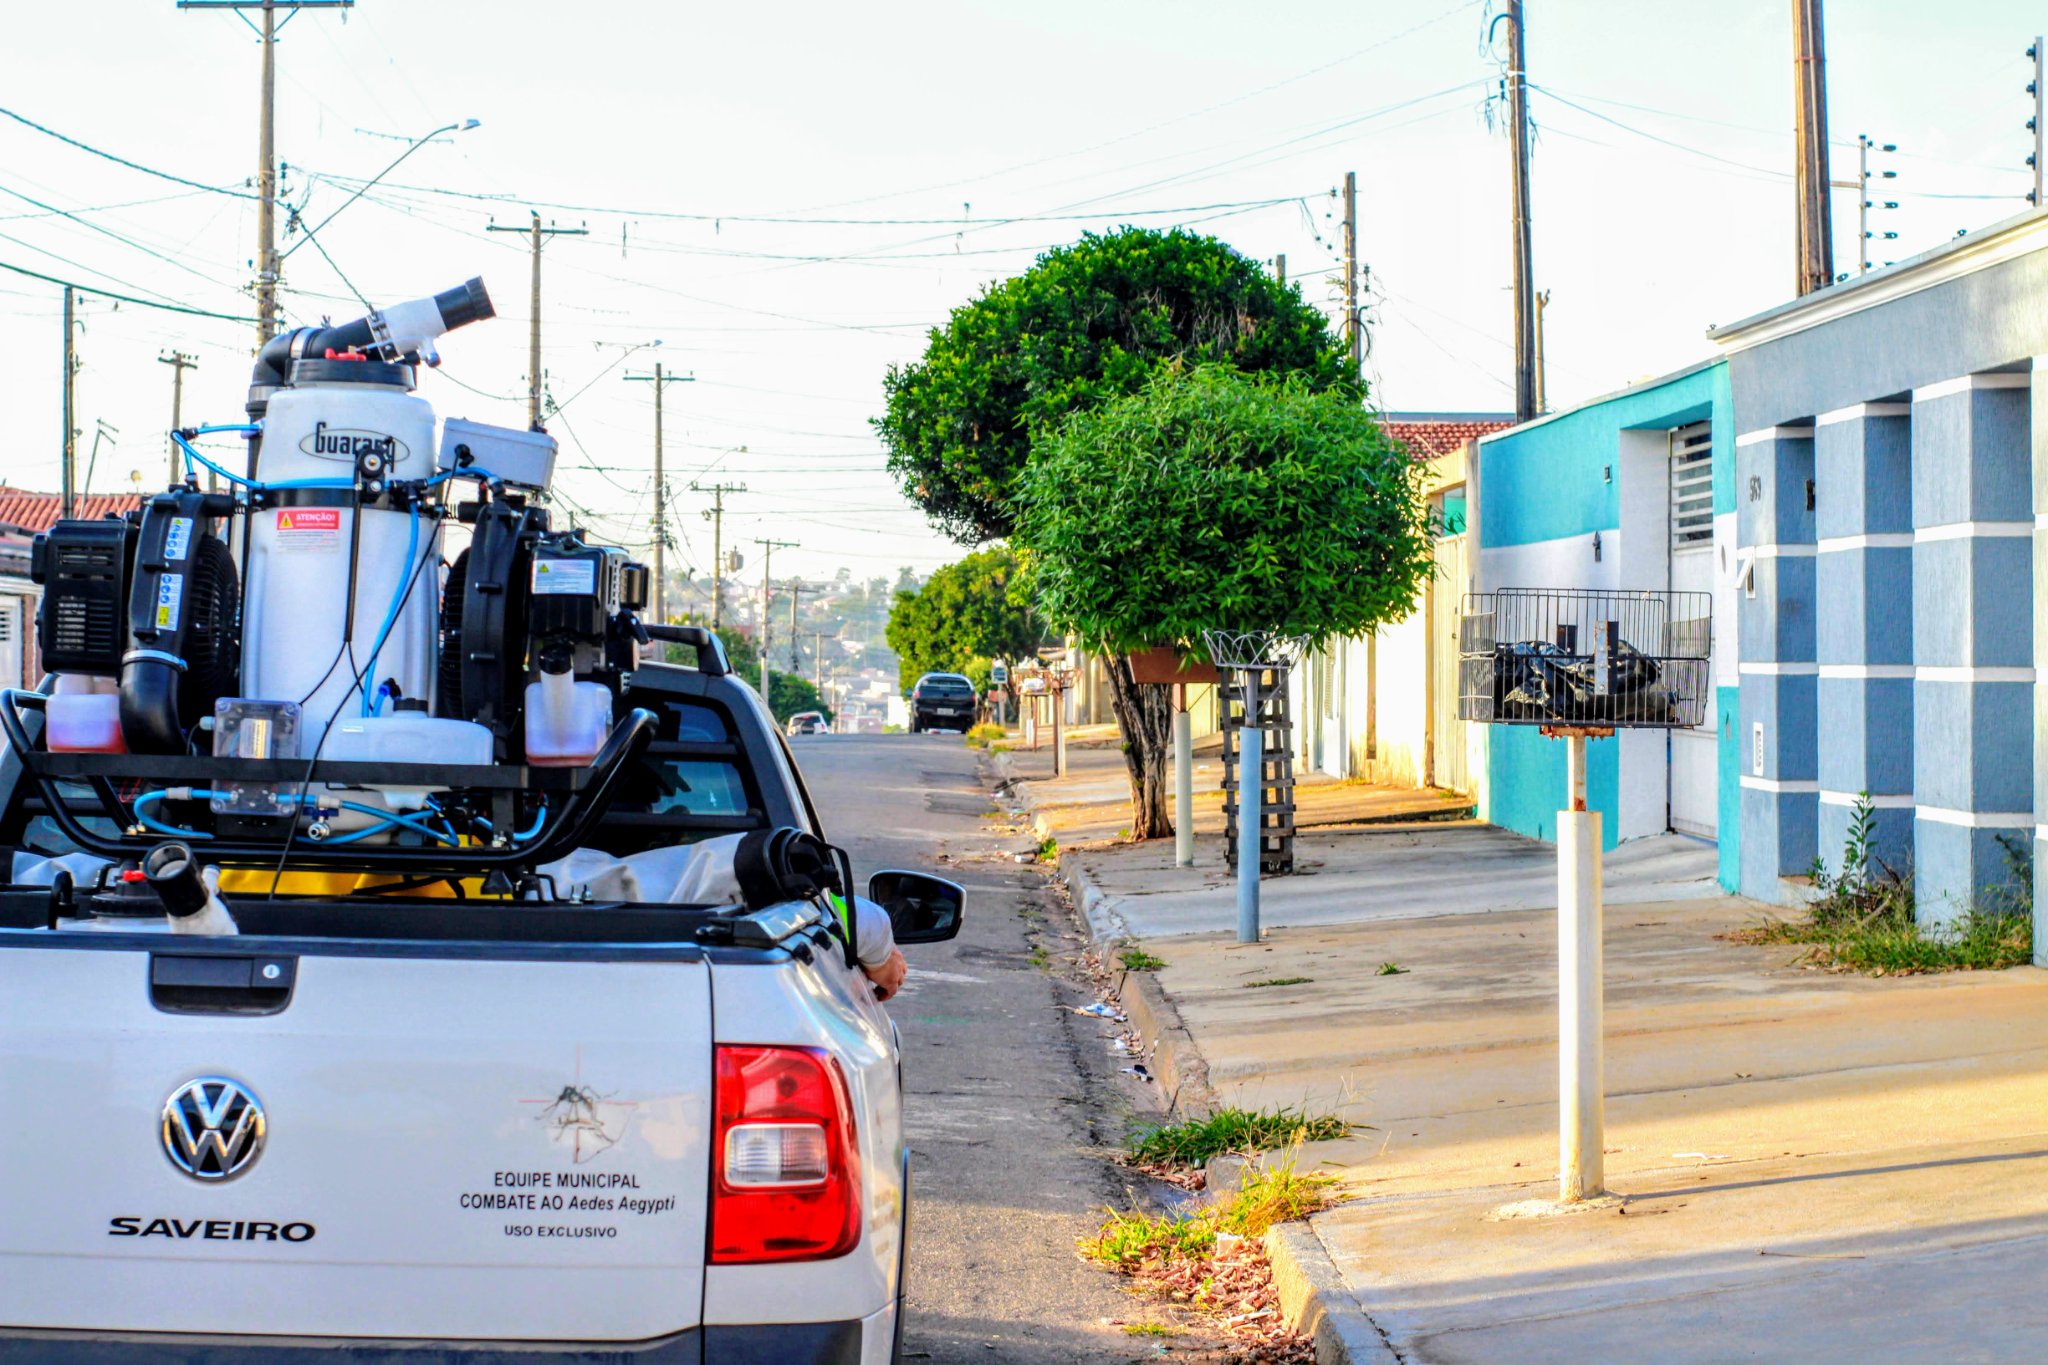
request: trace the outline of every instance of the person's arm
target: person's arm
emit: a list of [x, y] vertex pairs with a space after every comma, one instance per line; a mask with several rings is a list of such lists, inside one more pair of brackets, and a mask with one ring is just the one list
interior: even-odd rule
[[886, 911], [873, 901], [857, 896], [853, 898], [855, 947], [862, 970], [873, 984], [878, 1000], [886, 1001], [899, 991], [907, 975], [907, 961], [894, 941], [892, 924]]

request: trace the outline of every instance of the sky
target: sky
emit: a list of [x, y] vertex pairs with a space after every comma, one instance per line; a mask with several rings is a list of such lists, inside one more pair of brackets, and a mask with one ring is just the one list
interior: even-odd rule
[[[419, 389], [447, 416], [525, 424], [528, 240], [489, 225], [587, 227], [544, 247], [543, 367], [562, 447], [556, 491], [596, 536], [642, 551], [651, 537], [653, 437], [652, 366], [692, 378], [665, 391], [670, 503], [682, 562], [709, 571], [712, 531], [691, 481], [745, 484], [727, 503], [726, 543], [777, 538], [776, 577], [926, 571], [961, 555], [895, 489], [872, 429], [888, 367], [917, 359], [930, 326], [1049, 247], [1126, 223], [1212, 232], [1258, 261], [1284, 255], [1306, 298], [1337, 313], [1343, 174], [1357, 172], [1372, 390], [1386, 411], [1501, 411], [1513, 406], [1507, 146], [1496, 107], [1506, 45], [1487, 38], [1503, 0], [1310, 0], [1260, 7], [1182, 0], [726, 5], [635, 0], [577, 7], [515, 0], [362, 0], [349, 12], [306, 10], [285, 25], [278, 47], [277, 143], [287, 200], [319, 234], [284, 236], [286, 315], [306, 324], [485, 277], [499, 317], [449, 337]], [[163, 481], [174, 348], [199, 358], [185, 378], [185, 422], [240, 421], [254, 326], [112, 302], [93, 288], [232, 316], [250, 313], [259, 44], [237, 15], [148, 0], [55, 6], [9, 1], [0, 77], [0, 263], [80, 283], [79, 470], [98, 492]], [[1785, 0], [1528, 0], [1535, 276], [1545, 290], [1549, 398], [1560, 407], [1711, 355], [1704, 330], [1783, 302], [1793, 286], [1791, 7]], [[1876, 261], [1897, 260], [2027, 209], [2030, 45], [2048, 13], [2014, 1], [1836, 0], [1826, 31], [1834, 179], [1854, 179], [1859, 132], [1896, 145], [1878, 198]], [[58, 286], [0, 269], [0, 480], [54, 490], [59, 474], [62, 328]], [[1856, 269], [1855, 190], [1835, 193], [1837, 269]], [[473, 117], [481, 126], [428, 141], [352, 204], [347, 199], [428, 131]]]

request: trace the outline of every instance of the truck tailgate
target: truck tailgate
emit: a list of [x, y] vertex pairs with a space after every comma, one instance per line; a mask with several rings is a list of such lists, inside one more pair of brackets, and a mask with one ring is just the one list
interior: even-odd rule
[[[697, 1325], [702, 1301], [712, 1049], [708, 966], [687, 949], [591, 950], [551, 960], [525, 945], [450, 945], [444, 957], [256, 938], [217, 940], [261, 972], [275, 960], [293, 984], [288, 1006], [267, 1016], [218, 1012], [208, 991], [156, 994], [201, 1012], [167, 1013], [153, 999], [151, 958], [192, 950], [167, 943], [153, 952], [127, 935], [115, 942], [0, 950], [0, 1092], [12, 1098], [0, 1187], [0, 1326], [136, 1331], [524, 1340], [640, 1341]], [[261, 1122], [226, 1084], [255, 1098]], [[221, 1163], [247, 1163], [223, 1180]]]

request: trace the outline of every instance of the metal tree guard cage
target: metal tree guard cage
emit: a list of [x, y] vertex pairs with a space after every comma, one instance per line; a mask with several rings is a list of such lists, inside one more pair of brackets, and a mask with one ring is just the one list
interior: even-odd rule
[[1511, 588], [1465, 596], [1460, 624], [1459, 718], [1478, 723], [1536, 725], [1571, 729], [1692, 728], [1704, 722], [1710, 690], [1711, 594], [1694, 592]]
[[[1225, 796], [1227, 816], [1233, 822], [1226, 843], [1234, 851], [1238, 888], [1238, 941], [1257, 942], [1260, 936], [1259, 879], [1262, 869], [1283, 872], [1292, 870], [1292, 769], [1285, 714], [1287, 672], [1306, 644], [1303, 638], [1269, 630], [1240, 632], [1205, 630], [1204, 643], [1216, 667], [1237, 674], [1239, 685], [1220, 689], [1225, 699]], [[1241, 720], [1235, 729], [1228, 724], [1233, 692]], [[1269, 728], [1277, 728], [1277, 743], [1268, 750]], [[1278, 727], [1271, 709], [1279, 708]]]

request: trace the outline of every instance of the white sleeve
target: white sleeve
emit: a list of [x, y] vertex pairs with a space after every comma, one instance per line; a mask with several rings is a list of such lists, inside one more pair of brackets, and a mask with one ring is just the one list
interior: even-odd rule
[[887, 911], [876, 903], [864, 897], [853, 897], [855, 942], [856, 955], [865, 966], [879, 966], [888, 960], [895, 947], [892, 925]]

